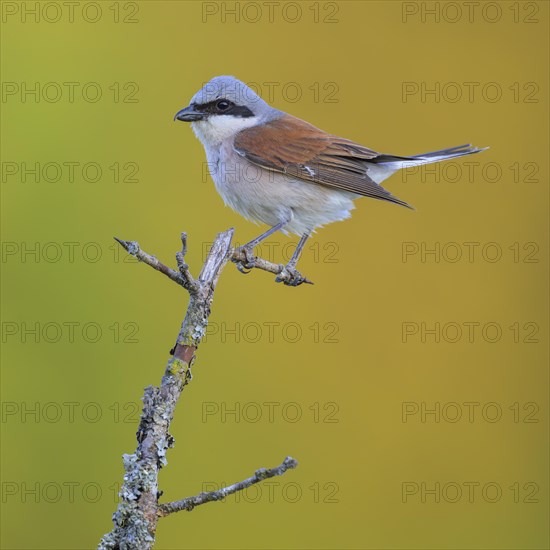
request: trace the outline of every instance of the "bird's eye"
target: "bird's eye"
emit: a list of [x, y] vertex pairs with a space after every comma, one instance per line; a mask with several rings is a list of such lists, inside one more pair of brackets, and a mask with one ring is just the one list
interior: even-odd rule
[[230, 104], [228, 101], [224, 100], [220, 100], [216, 105], [219, 110], [223, 111], [227, 110], [230, 106]]

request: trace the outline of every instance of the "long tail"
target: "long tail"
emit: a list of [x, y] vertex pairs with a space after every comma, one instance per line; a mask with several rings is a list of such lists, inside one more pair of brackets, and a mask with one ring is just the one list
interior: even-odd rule
[[381, 165], [394, 170], [426, 164], [438, 162], [450, 159], [480, 152], [488, 149], [488, 147], [482, 148], [473, 147], [471, 143], [449, 148], [425, 153], [408, 157], [401, 157], [390, 155], [380, 155], [369, 161]]
[[[366, 161], [370, 165], [367, 171], [368, 175], [379, 185], [386, 179], [399, 170], [427, 164], [434, 163], [483, 151], [489, 148], [479, 148], [471, 146], [471, 143], [441, 150], [429, 152], [408, 157], [404, 157], [382, 154]], [[386, 200], [414, 209], [412, 206], [391, 195]]]

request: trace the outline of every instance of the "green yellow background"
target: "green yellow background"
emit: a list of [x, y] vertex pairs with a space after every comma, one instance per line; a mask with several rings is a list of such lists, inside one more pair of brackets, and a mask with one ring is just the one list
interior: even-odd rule
[[[301, 16], [286, 2], [278, 2], [271, 17], [265, 2], [239, 3], [240, 21], [227, 12], [235, 3], [173, 1], [105, 2], [97, 23], [84, 21], [79, 3], [71, 23], [66, 9], [58, 22], [21, 15], [22, 3], [10, 3], [2, 25], [2, 81], [17, 93], [3, 97], [1, 135], [4, 167], [65, 162], [98, 163], [104, 173], [98, 182], [85, 181], [79, 169], [52, 182], [8, 174], [2, 182], [2, 322], [2, 547], [13, 549], [91, 549], [109, 529], [122, 472], [121, 455], [135, 450], [136, 406], [146, 385], [158, 384], [186, 306], [186, 295], [148, 267], [127, 263], [112, 244], [112, 236], [138, 240], [142, 247], [172, 265], [181, 230], [189, 233], [188, 263], [197, 274], [206, 244], [220, 231], [233, 226], [241, 244], [257, 235], [259, 229], [227, 208], [204, 173], [204, 153], [189, 127], [171, 120], [202, 84], [217, 74], [232, 74], [256, 87], [274, 106], [385, 153], [413, 154], [468, 142], [492, 148], [465, 161], [474, 162], [472, 178], [464, 168], [461, 177], [408, 174], [385, 182], [390, 190], [416, 207], [416, 212], [370, 200], [359, 200], [352, 219], [320, 230], [301, 262], [301, 269], [316, 285], [286, 288], [261, 271], [244, 276], [228, 265], [216, 291], [210, 336], [198, 352], [193, 382], [184, 392], [171, 430], [177, 442], [159, 479], [166, 502], [200, 492], [207, 483], [231, 483], [293, 455], [301, 465], [269, 486], [160, 521], [157, 549], [299, 549], [548, 548], [548, 95], [548, 2], [500, 2], [500, 19], [481, 1], [470, 21], [463, 2], [461, 17], [442, 1], [438, 19], [424, 13], [434, 2], [301, 2]], [[456, 343], [418, 334], [402, 339], [403, 327], [480, 323], [472, 342], [465, 333]], [[451, 422], [452, 407], [440, 418], [402, 415], [404, 401], [433, 409], [434, 404], [477, 402], [476, 416]], [[474, 257], [454, 261], [451, 247], [439, 257], [403, 256], [403, 243], [428, 247], [480, 242]], [[403, 81], [428, 86], [475, 82], [475, 95], [455, 101], [452, 86], [439, 96], [402, 95]], [[23, 86], [78, 82], [72, 103], [65, 85], [59, 102], [20, 93]], [[402, 497], [403, 482], [429, 489], [451, 483], [438, 504], [433, 495]], [[139, 170], [133, 181], [113, 180], [112, 164], [137, 163]], [[98, 83], [103, 95], [96, 103], [82, 99], [81, 87], [88, 82]], [[503, 497], [492, 504], [480, 492], [485, 483], [499, 484]], [[503, 328], [500, 340], [491, 344], [480, 332], [487, 322]], [[503, 258], [493, 263], [480, 253], [485, 243], [497, 243]], [[486, 403], [497, 403], [503, 418], [491, 423], [480, 412]], [[91, 322], [102, 331], [96, 343], [86, 341], [81, 328]], [[496, 102], [481, 93], [485, 84], [495, 82], [503, 94]], [[50, 334], [22, 337], [21, 330], [36, 325]], [[277, 252], [293, 240], [278, 235], [270, 241]], [[471, 503], [464, 483], [480, 483]], [[451, 502], [456, 483], [465, 490], [458, 502]], [[501, 168], [499, 180], [482, 171]], [[241, 415], [221, 414], [237, 405]], [[37, 257], [20, 251], [38, 246]], [[23, 414], [38, 403], [39, 415]], [[76, 323], [72, 339], [66, 323]]]

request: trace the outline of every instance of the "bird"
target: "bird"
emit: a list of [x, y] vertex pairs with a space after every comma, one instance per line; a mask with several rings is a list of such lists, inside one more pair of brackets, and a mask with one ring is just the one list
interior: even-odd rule
[[239, 270], [246, 273], [255, 265], [254, 247], [277, 231], [299, 235], [299, 241], [292, 256], [276, 280], [292, 286], [311, 282], [297, 270], [298, 260], [306, 242], [313, 232], [324, 225], [349, 218], [355, 199], [366, 197], [381, 200], [412, 209], [411, 205], [388, 192], [381, 183], [400, 169], [443, 161], [486, 150], [467, 144], [412, 156], [402, 156], [380, 153], [348, 139], [326, 132], [303, 120], [271, 106], [243, 82], [232, 76], [216, 76], [205, 84], [192, 98], [189, 105], [175, 113], [174, 120], [191, 123], [192, 130], [204, 147], [209, 171], [218, 192], [226, 204], [248, 220], [270, 226], [268, 230], [241, 247], [245, 261], [236, 263]]

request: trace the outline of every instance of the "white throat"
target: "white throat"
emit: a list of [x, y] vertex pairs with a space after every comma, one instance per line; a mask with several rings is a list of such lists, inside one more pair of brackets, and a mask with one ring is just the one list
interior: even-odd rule
[[258, 116], [248, 117], [238, 117], [230, 115], [218, 115], [216, 116], [210, 116], [203, 120], [192, 122], [191, 126], [195, 134], [204, 146], [212, 146], [217, 145], [245, 129], [255, 126], [260, 122]]

